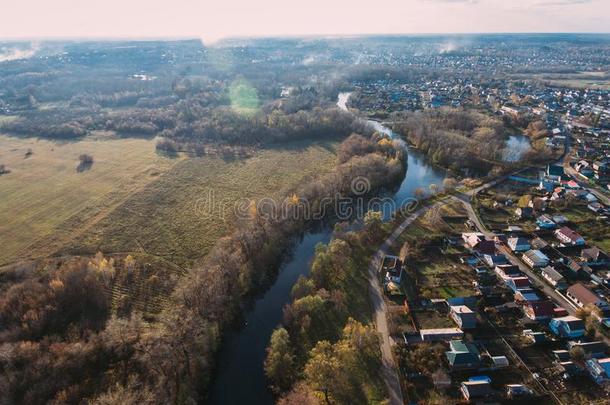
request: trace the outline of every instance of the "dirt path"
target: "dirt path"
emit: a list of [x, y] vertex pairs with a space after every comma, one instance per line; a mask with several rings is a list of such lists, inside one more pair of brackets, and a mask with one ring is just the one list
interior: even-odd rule
[[389, 334], [389, 330], [387, 320], [387, 308], [384, 300], [383, 293], [378, 277], [378, 271], [381, 261], [385, 255], [408, 226], [420, 216], [429, 210], [437, 208], [445, 202], [440, 202], [433, 205], [422, 208], [416, 211], [403, 221], [385, 241], [378, 250], [371, 261], [369, 267], [369, 280], [370, 286], [369, 291], [370, 299], [373, 309], [373, 319], [381, 339], [382, 365], [382, 376], [388, 388], [390, 404], [395, 405], [401, 405], [405, 403], [403, 396], [399, 377], [397, 371], [392, 352], [392, 347], [393, 343]]

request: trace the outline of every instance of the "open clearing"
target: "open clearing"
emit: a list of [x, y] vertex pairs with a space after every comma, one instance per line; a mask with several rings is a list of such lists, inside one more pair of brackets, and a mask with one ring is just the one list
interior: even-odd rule
[[75, 254], [92, 254], [99, 250], [103, 252], [134, 251], [160, 256], [179, 265], [185, 265], [205, 255], [220, 237], [230, 232], [235, 202], [240, 199], [276, 198], [283, 196], [282, 189], [295, 185], [307, 178], [322, 174], [332, 169], [335, 161], [334, 148], [330, 145], [303, 143], [293, 144], [289, 148], [261, 150], [252, 158], [230, 161], [215, 157], [185, 159], [177, 164], [167, 173], [141, 191], [135, 194], [78, 240], [67, 252]]
[[[60, 143], [30, 138], [19, 138], [0, 135], [0, 161], [12, 172], [0, 177], [0, 238], [2, 245], [0, 252], [0, 265], [26, 258], [45, 256], [54, 252], [54, 247], [68, 242], [72, 236], [93, 221], [105, 215], [128, 198], [178, 162], [156, 155], [154, 141], [141, 139], [107, 139], [103, 137], [90, 137], [77, 142]], [[79, 173], [76, 169], [79, 155], [85, 153], [92, 154], [94, 162], [90, 169]], [[79, 222], [79, 226], [67, 232], [58, 232], [59, 227], [67, 221]], [[31, 156], [25, 157], [29, 148], [32, 152]]]
[[[23, 259], [62, 254], [79, 254], [139, 252], [161, 257], [180, 265], [186, 265], [206, 254], [216, 241], [230, 230], [234, 204], [237, 199], [281, 196], [281, 191], [306, 179], [332, 170], [335, 162], [334, 143], [316, 143], [300, 142], [260, 151], [248, 159], [226, 160], [216, 157], [170, 159], [156, 154], [154, 141], [139, 139], [87, 139], [77, 142], [60, 144], [47, 141], [1, 136], [0, 141], [0, 162], [5, 163], [12, 173], [0, 177], [0, 236], [3, 246], [0, 256], [0, 265]], [[75, 170], [81, 153], [93, 154], [94, 164], [90, 169], [80, 173]], [[28, 147], [33, 150], [32, 156], [24, 158]]]
[[523, 79], [527, 80], [531, 78], [557, 86], [563, 86], [581, 89], [588, 88], [594, 89], [609, 90], [610, 88], [610, 80], [607, 72], [593, 71], [595, 72], [563, 73], [541, 73], [528, 75], [518, 74], [511, 75], [512, 78], [517, 79]]

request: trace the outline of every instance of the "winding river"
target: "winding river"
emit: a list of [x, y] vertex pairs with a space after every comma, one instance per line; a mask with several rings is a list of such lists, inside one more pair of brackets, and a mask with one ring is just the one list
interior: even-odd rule
[[[300, 275], [308, 275], [309, 264], [313, 257], [315, 245], [320, 242], [328, 243], [333, 230], [329, 227], [324, 229], [306, 233], [296, 244], [292, 254], [283, 264], [275, 282], [254, 304], [248, 313], [244, 314], [244, 326], [225, 337], [218, 359], [217, 373], [211, 388], [209, 403], [217, 405], [240, 405], [244, 404], [259, 405], [274, 404], [274, 399], [267, 389], [263, 366], [266, 348], [273, 330], [281, 321], [283, 307], [290, 302], [290, 290]], [[416, 188], [427, 188], [431, 184], [441, 185], [445, 176], [445, 172], [428, 164], [423, 155], [411, 150], [407, 149], [408, 161], [406, 175], [399, 188], [391, 198], [398, 204], [414, 197]], [[367, 122], [378, 131], [387, 134], [393, 138], [398, 138], [390, 129], [375, 121], [370, 120]], [[347, 103], [350, 93], [339, 93], [337, 105], [347, 112]]]

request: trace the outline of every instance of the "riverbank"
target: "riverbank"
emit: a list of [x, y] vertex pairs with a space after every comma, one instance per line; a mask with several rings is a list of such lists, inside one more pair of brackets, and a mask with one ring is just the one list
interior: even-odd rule
[[[268, 391], [263, 369], [263, 363], [266, 345], [273, 330], [281, 322], [283, 306], [290, 302], [290, 291], [298, 276], [308, 274], [308, 264], [313, 256], [315, 244], [331, 240], [332, 231], [330, 227], [314, 232], [305, 231], [300, 241], [294, 247], [293, 254], [279, 266], [277, 279], [261, 297], [255, 301], [252, 307], [246, 314], [242, 314], [245, 323], [241, 329], [228, 331], [224, 338], [222, 347], [217, 357], [216, 375], [207, 402], [213, 404], [240, 404], [244, 402], [258, 404], [273, 404], [273, 398]], [[372, 153], [361, 156], [355, 155], [348, 161], [338, 166], [333, 176], [317, 179], [296, 189], [293, 195], [312, 207], [318, 206], [323, 198], [334, 200], [339, 196], [348, 197], [354, 193], [359, 197], [365, 198], [367, 194], [361, 194], [354, 182], [359, 179], [364, 181], [365, 188], [364, 192], [378, 190], [396, 181], [401, 182], [405, 174], [404, 155], [392, 148], [388, 150], [382, 147], [383, 143], [374, 145]], [[275, 224], [272, 228], [264, 227], [264, 232], [252, 236], [251, 231], [243, 237], [247, 240], [267, 239], [272, 229], [277, 229], [286, 237], [290, 237], [291, 232], [301, 232], [306, 229], [307, 220], [299, 215], [298, 227], [290, 224], [286, 228], [280, 224]], [[241, 385], [241, 390], [226, 390], [235, 381], [249, 381]], [[258, 255], [265, 252], [265, 244], [248, 250]], [[281, 243], [283, 238], [274, 238], [270, 244]], [[277, 268], [267, 266], [264, 271], [273, 272], [272, 268]], [[325, 192], [334, 189], [338, 195]], [[332, 218], [332, 212], [328, 212], [325, 217]], [[254, 275], [259, 270], [252, 269]], [[299, 204], [293, 209], [299, 209]]]
[[[265, 294], [255, 301], [252, 308], [243, 318], [247, 321], [240, 330], [233, 331], [228, 335], [217, 359], [218, 365], [209, 400], [210, 404], [239, 404], [246, 403], [266, 405], [273, 403], [273, 397], [268, 390], [263, 368], [263, 361], [265, 354], [265, 348], [273, 330], [281, 320], [283, 307], [290, 302], [290, 290], [298, 276], [309, 274], [309, 264], [314, 257], [315, 251], [314, 247], [319, 242], [328, 243], [332, 236], [331, 228], [313, 233], [305, 233], [302, 239], [294, 248], [294, 254], [282, 264], [276, 281]], [[441, 185], [447, 173], [430, 165], [424, 157], [409, 150], [408, 146], [404, 144], [407, 163], [404, 169], [403, 178], [397, 190], [387, 198], [392, 202], [385, 207], [384, 217], [390, 218], [392, 213], [405, 204], [415, 200], [418, 188], [428, 189], [430, 184]], [[226, 389], [235, 381], [253, 380], [242, 385], [239, 390]], [[396, 135], [388, 128], [381, 125], [381, 132], [396, 140]], [[347, 97], [339, 95], [338, 106], [344, 98], [347, 103]]]

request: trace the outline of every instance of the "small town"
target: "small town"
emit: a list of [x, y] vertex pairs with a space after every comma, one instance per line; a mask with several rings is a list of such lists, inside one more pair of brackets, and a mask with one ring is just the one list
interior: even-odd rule
[[126, 1], [23, 0], [3, 2], [0, 29], [0, 405], [499, 405], [610, 405], [610, 0], [380, 0], [375, 2], [244, 0]]
[[[389, 332], [406, 402], [429, 396], [428, 390], [444, 392], [457, 403], [466, 402], [517, 400], [521, 403], [607, 403], [610, 399], [610, 259], [607, 252], [610, 247], [608, 195], [609, 167], [609, 130], [578, 124], [566, 111], [548, 123], [558, 128], [546, 141], [566, 149], [557, 163], [523, 169], [467, 192], [458, 188], [415, 219], [379, 262], [378, 273], [385, 292]], [[589, 105], [571, 108], [600, 109], [599, 118], [607, 128], [609, 116], [607, 106]], [[513, 111], [505, 105], [500, 111]]]

